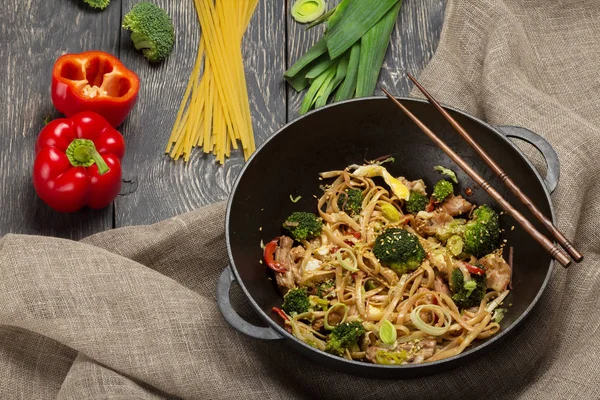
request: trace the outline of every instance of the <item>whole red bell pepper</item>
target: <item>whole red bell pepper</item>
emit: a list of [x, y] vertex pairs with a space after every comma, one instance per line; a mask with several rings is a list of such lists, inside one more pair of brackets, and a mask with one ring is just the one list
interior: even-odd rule
[[120, 161], [125, 153], [124, 137], [100, 115], [89, 111], [79, 113], [69, 118], [56, 119], [47, 124], [40, 133], [36, 142], [36, 157], [33, 169], [33, 183], [38, 196], [51, 207], [60, 212], [74, 212], [85, 206], [97, 209], [108, 206], [117, 196], [121, 187], [122, 170]]
[[93, 111], [103, 116], [114, 128], [123, 122], [134, 106], [137, 100], [139, 89], [139, 79], [137, 75], [128, 69], [115, 57], [110, 54], [100, 51], [90, 51], [78, 54], [65, 54], [56, 61], [53, 68], [51, 91], [53, 104], [58, 111], [69, 117], [81, 111]]

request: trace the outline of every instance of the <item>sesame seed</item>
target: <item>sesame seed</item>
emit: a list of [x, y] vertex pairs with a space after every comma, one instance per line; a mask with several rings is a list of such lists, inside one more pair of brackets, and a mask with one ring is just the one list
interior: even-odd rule
[[259, 231], [262, 231], [263, 230], [262, 225], [260, 228], [259, 226]]

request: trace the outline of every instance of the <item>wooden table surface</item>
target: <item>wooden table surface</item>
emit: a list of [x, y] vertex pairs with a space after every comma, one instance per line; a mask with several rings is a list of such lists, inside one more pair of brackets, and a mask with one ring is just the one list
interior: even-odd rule
[[[166, 62], [153, 66], [133, 48], [129, 34], [120, 28], [122, 16], [139, 0], [113, 0], [108, 8], [101, 12], [92, 10], [80, 0], [55, 0], [51, 1], [7, 0], [0, 11], [0, 97], [1, 101], [0, 132], [0, 236], [9, 233], [41, 234], [76, 239], [111, 228], [153, 223], [226, 198], [243, 164], [243, 157], [237, 152], [221, 167], [212, 157], [196, 150], [188, 163], [174, 162], [163, 153], [195, 57], [200, 32], [192, 0], [153, 0], [173, 18], [176, 31], [176, 47]], [[102, 210], [85, 209], [73, 214], [56, 213], [37, 198], [31, 182], [35, 140], [47, 116], [59, 117], [52, 104], [49, 92], [52, 65], [61, 54], [101, 49], [118, 56], [127, 67], [135, 71], [142, 81], [138, 104], [120, 129], [126, 139], [127, 149], [123, 164], [123, 185], [121, 193], [112, 206]], [[291, 0], [261, 0], [245, 36], [243, 48], [257, 146], [297, 115], [301, 98], [282, 79], [283, 72], [320, 37], [321, 27], [308, 31], [290, 17]], [[405, 0], [391, 42], [380, 78], [387, 88], [400, 95], [408, 95], [410, 86], [402, 71], [418, 73], [424, 68], [436, 49], [442, 26], [445, 0]]]

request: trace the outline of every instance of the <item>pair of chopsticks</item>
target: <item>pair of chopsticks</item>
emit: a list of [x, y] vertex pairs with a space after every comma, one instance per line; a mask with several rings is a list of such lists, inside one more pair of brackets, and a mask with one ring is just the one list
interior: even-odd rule
[[507, 201], [463, 159], [400, 102], [386, 90], [382, 89], [387, 96], [391, 100], [411, 118], [419, 128], [428, 136], [472, 179], [494, 199], [502, 208], [506, 212], [514, 218], [545, 250], [566, 269], [571, 263], [571, 257], [577, 262], [583, 261], [583, 256], [560, 231], [533, 203], [529, 197], [525, 195], [515, 183], [485, 151], [474, 140], [468, 133], [428, 92], [410, 73], [406, 74], [428, 100], [445, 118], [484, 160], [488, 165], [501, 179], [515, 195], [548, 230], [556, 241], [568, 252], [569, 256], [558, 246], [541, 233], [518, 211]]

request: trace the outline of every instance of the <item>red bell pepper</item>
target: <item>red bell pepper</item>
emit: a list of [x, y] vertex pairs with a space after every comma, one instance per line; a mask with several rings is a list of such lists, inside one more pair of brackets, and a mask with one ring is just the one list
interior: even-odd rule
[[139, 90], [139, 79], [137, 75], [125, 67], [116, 57], [101, 51], [90, 51], [78, 54], [66, 54], [62, 56], [55, 62], [52, 74], [52, 82], [51, 91], [53, 104], [58, 111], [69, 117], [81, 111], [92, 111], [101, 115], [114, 127], [120, 125], [125, 119], [136, 103]]
[[285, 272], [288, 270], [280, 263], [274, 260], [274, 254], [276, 250], [278, 245], [279, 237], [277, 237], [271, 241], [265, 246], [263, 254], [264, 259], [266, 263], [270, 268], [276, 272]]
[[485, 273], [486, 272], [482, 269], [476, 266], [474, 266], [468, 263], [463, 263], [463, 264], [469, 272], [469, 273], [477, 275], [484, 275]]
[[89, 111], [76, 114], [70, 118], [56, 119], [47, 124], [40, 133], [36, 142], [36, 157], [33, 169], [33, 183], [38, 196], [51, 207], [60, 212], [74, 212], [85, 206], [97, 209], [108, 206], [116, 197], [120, 191], [122, 171], [120, 161], [126, 152], [123, 136], [98, 114]]

